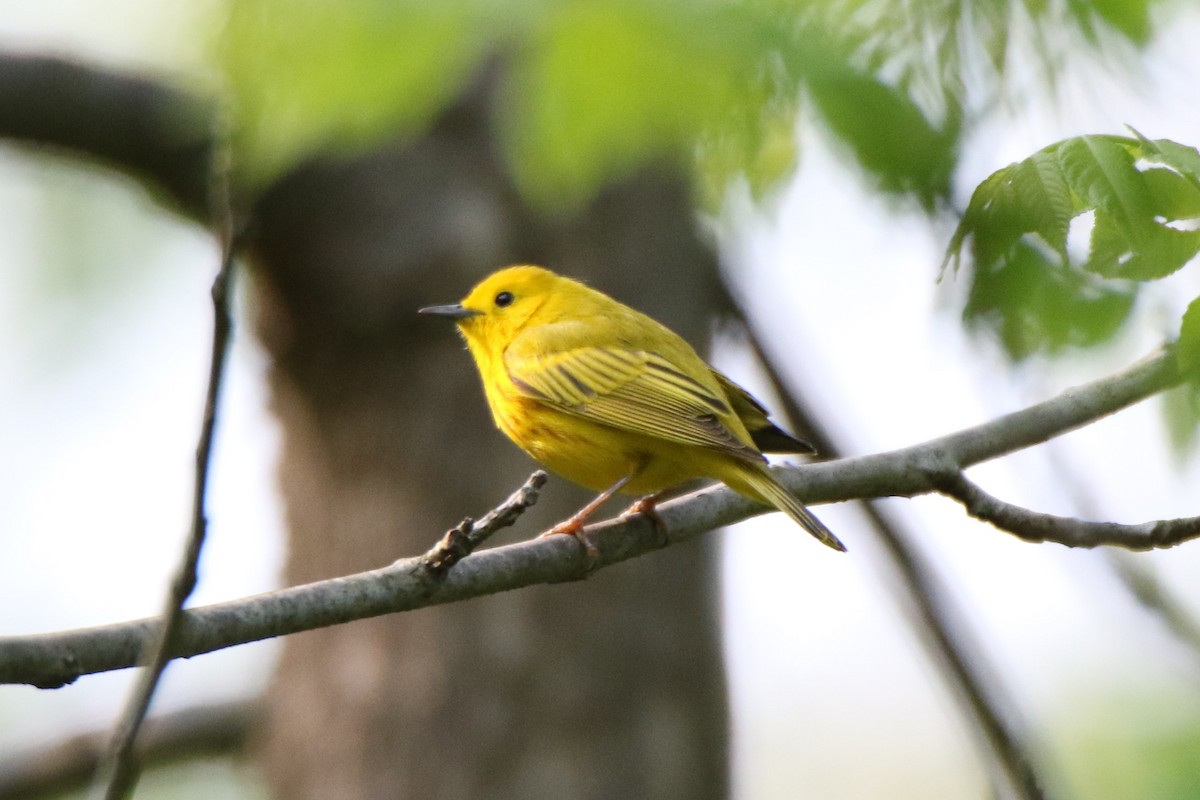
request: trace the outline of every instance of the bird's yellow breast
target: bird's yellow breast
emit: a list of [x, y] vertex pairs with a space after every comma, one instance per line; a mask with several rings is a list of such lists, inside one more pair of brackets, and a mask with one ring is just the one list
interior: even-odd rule
[[602, 491], [633, 470], [644, 457], [633, 442], [624, 441], [620, 431], [592, 423], [523, 395], [505, 378], [486, 383], [488, 400], [496, 426], [524, 451], [551, 471], [580, 485], [598, 492]]

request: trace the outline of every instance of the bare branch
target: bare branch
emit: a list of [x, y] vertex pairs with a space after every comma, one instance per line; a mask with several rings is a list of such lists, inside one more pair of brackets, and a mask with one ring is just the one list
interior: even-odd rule
[[537, 502], [539, 491], [547, 479], [547, 474], [539, 469], [533, 473], [519, 489], [477, 523], [469, 516], [446, 533], [441, 540], [422, 557], [429, 572], [438, 575], [444, 573], [472, 552], [498, 530], [513, 525], [523, 513]]
[[1036, 512], [1004, 502], [987, 493], [957, 470], [936, 474], [934, 478], [938, 491], [959, 501], [970, 515], [1028, 542], [1053, 542], [1070, 547], [1089, 548], [1106, 545], [1112, 545], [1135, 551], [1172, 547], [1200, 536], [1200, 517], [1159, 520], [1137, 524], [1122, 524], [1107, 522], [1094, 522]]
[[133, 745], [170, 657], [170, 649], [181, 624], [183, 607], [196, 585], [198, 564], [207, 533], [206, 503], [217, 410], [231, 338], [230, 286], [234, 262], [234, 226], [229, 179], [228, 149], [222, 158], [214, 159], [210, 187], [210, 195], [222, 250], [221, 260], [211, 291], [214, 319], [209, 374], [202, 422], [196, 454], [191, 528], [180, 564], [170, 587], [155, 638], [148, 650], [146, 664], [115, 728], [107, 751], [99, 762], [93, 784], [92, 795], [117, 800], [130, 796], [139, 774], [132, 758]]
[[[588, 576], [589, 560], [571, 537], [553, 537], [475, 552], [440, 579], [432, 579], [423, 557], [401, 560], [385, 568], [186, 611], [169, 652], [172, 657], [188, 657], [240, 644], [384, 614], [461, 600], [536, 584], [575, 580]], [[960, 467], [999, 456], [1047, 439], [1140, 400], [1180, 381], [1172, 348], [1168, 348], [1125, 371], [1069, 391], [1053, 399], [974, 428], [897, 451], [777, 470], [778, 477], [807, 504], [892, 495], [908, 496], [936, 491], [934, 466], [952, 455]], [[0, 637], [0, 683], [24, 683], [48, 689], [68, 684], [81, 675], [138, 665], [159, 623], [146, 619], [98, 627], [41, 635]], [[658, 506], [667, 530], [666, 544], [687, 540], [714, 528], [770, 511], [720, 486], [712, 486]], [[661, 548], [665, 539], [644, 516], [589, 525], [588, 532], [598, 547], [597, 569]]]
[[832, 463], [813, 464], [790, 470], [780, 478], [807, 503], [826, 502], [866, 497], [911, 496], [937, 491], [932, 478], [950, 464], [961, 469], [1041, 443], [1102, 418], [1181, 382], [1174, 347], [1166, 347], [1119, 373], [1069, 390], [1051, 399], [949, 435], [887, 453], [852, 458]]
[[0, 138], [68, 152], [126, 172], [143, 183], [165, 201], [194, 219], [209, 220], [208, 190], [215, 139], [212, 135], [214, 103], [184, 90], [169, 88], [163, 81], [110, 71], [58, 58], [4, 53], [0, 57]]

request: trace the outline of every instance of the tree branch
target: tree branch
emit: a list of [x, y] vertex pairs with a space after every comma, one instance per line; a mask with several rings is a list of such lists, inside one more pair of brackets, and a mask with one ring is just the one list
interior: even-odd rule
[[523, 485], [499, 506], [477, 522], [468, 517], [446, 533], [441, 540], [422, 557], [426, 568], [435, 575], [443, 574], [472, 552], [500, 529], [513, 525], [523, 513], [536, 503], [540, 490], [547, 480], [547, 473], [537, 469]]
[[208, 222], [211, 163], [216, 148], [213, 133], [214, 104], [192, 93], [167, 87], [163, 82], [97, 68], [58, 58], [0, 53], [0, 138], [67, 151], [128, 173], [152, 190], [161, 200], [192, 218]]
[[806, 502], [830, 502], [864, 497], [911, 496], [937, 491], [932, 478], [949, 467], [961, 469], [1032, 446], [1099, 420], [1114, 412], [1182, 382], [1173, 347], [1166, 347], [1117, 374], [1068, 390], [1051, 399], [967, 429], [920, 444], [884, 453], [795, 468], [780, 476], [790, 490], [797, 491]]
[[[187, 657], [245, 643], [379, 615], [472, 598], [531, 585], [581, 579], [589, 574], [589, 561], [572, 537], [551, 537], [476, 552], [440, 578], [431, 574], [422, 557], [401, 560], [384, 568], [185, 611], [169, 655]], [[1180, 381], [1173, 348], [1166, 348], [1123, 372], [1071, 390], [1053, 399], [964, 431], [892, 452], [778, 470], [776, 474], [803, 502], [816, 503], [892, 495], [909, 496], [936, 491], [934, 466], [950, 463], [963, 467], [1035, 444], [1130, 405]], [[125, 668], [140, 663], [158, 624], [153, 618], [58, 633], [0, 638], [0, 683], [23, 683], [46, 688], [62, 686], [85, 674]], [[609, 520], [588, 527], [598, 550], [597, 569], [700, 535], [709, 530], [769, 511], [723, 487], [715, 485], [658, 506], [669, 535], [665, 539], [645, 517]]]
[[1200, 517], [1159, 520], [1138, 524], [1122, 524], [1106, 522], [1091, 522], [1073, 518], [1040, 513], [1004, 502], [987, 493], [968, 479], [962, 472], [953, 470], [935, 474], [933, 479], [939, 492], [959, 501], [970, 515], [1028, 542], [1054, 542], [1070, 547], [1091, 548], [1107, 545], [1138, 551], [1172, 547], [1200, 536]]
[[[131, 794], [139, 772], [133, 761], [133, 745], [170, 657], [169, 653], [181, 622], [184, 604], [196, 586], [198, 564], [207, 533], [207, 495], [218, 405], [233, 328], [230, 306], [230, 290], [235, 258], [234, 223], [230, 188], [228, 147], [222, 150], [224, 157], [212, 160], [209, 196], [213, 205], [210, 217], [215, 220], [221, 248], [221, 258], [211, 291], [214, 322], [203, 417], [196, 450], [192, 516], [190, 530], [177, 571], [168, 591], [158, 628], [148, 651], [149, 657], [115, 728], [108, 748], [97, 767], [92, 794], [111, 800], [119, 800]], [[214, 137], [226, 142], [228, 137]]]

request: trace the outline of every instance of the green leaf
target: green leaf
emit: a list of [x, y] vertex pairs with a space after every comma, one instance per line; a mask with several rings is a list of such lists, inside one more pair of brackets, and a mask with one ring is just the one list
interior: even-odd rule
[[[972, 303], [967, 310], [967, 319], [998, 334], [1012, 356], [1019, 359], [1035, 349], [1056, 350], [1067, 344], [1091, 344], [1115, 333], [1141, 281], [1160, 279], [1182, 268], [1200, 252], [1200, 233], [1194, 222], [1200, 215], [1200, 156], [1194, 149], [1166, 140], [1149, 140], [1134, 131], [1136, 137], [1084, 136], [1061, 141], [992, 174], [975, 191], [949, 245], [943, 268], [960, 267], [968, 250], [972, 260]], [[1080, 260], [1066, 248], [1072, 224], [1083, 214], [1093, 215], [1088, 251]], [[1059, 324], [1045, 315], [1056, 313], [1043, 300], [1055, 296], [1060, 315], [1089, 314], [1091, 319]], [[1004, 292], [994, 284], [1001, 279], [1022, 281], [1023, 286]], [[1046, 274], [1035, 278], [1035, 268]], [[1035, 244], [1044, 241], [1046, 252]]]
[[1150, 197], [1135, 165], [1133, 156], [1119, 137], [1097, 136], [1083, 136], [1061, 142], [1055, 149], [1063, 174], [1074, 193], [1080, 197], [1085, 207], [1106, 211], [1113, 224], [1126, 239], [1135, 244], [1144, 234], [1142, 222], [1149, 218]]
[[1186, 176], [1169, 169], [1157, 168], [1143, 170], [1141, 174], [1151, 200], [1150, 210], [1157, 217], [1161, 217], [1167, 220], [1180, 220], [1200, 217], [1200, 187]]
[[1006, 258], [993, 262], [987, 269], [975, 270], [963, 318], [969, 327], [995, 332], [1011, 359], [1018, 361], [1038, 352], [1057, 353], [1069, 347], [1089, 346], [1109, 339], [1126, 319], [1132, 307], [1134, 292], [1128, 285], [1101, 279], [1092, 274], [1064, 266], [1051, 252], [1023, 241], [1014, 246]]
[[1090, 271], [1110, 278], [1117, 274], [1122, 264], [1132, 258], [1132, 252], [1122, 228], [1113, 215], [1103, 210], [1096, 210], [1090, 242], [1090, 254], [1087, 264]]
[[1200, 297], [1196, 297], [1189, 305], [1182, 318], [1177, 354], [1180, 369], [1194, 382], [1200, 381]]
[[1105, 277], [1144, 281], [1159, 279], [1171, 274], [1186, 265], [1200, 249], [1200, 231], [1185, 231], [1159, 225], [1145, 225], [1143, 238], [1135, 248], [1131, 245], [1122, 228], [1115, 223], [1112, 215], [1099, 209], [1095, 214], [1095, 222], [1091, 238], [1091, 254], [1084, 266], [1089, 270]]
[[[375, 144], [382, 138], [416, 133], [456, 96], [483, 55], [489, 37], [508, 29], [483, 0], [445, 0], [439, 3], [371, 2], [364, 0], [330, 3], [315, 0], [241, 0], [232, 4], [217, 54], [231, 90], [237, 150], [235, 164], [253, 181], [265, 181], [304, 158], [320, 152], [355, 151]], [[520, 18], [515, 4], [507, 4], [511, 17]]]
[[1193, 452], [1200, 437], [1200, 296], [1189, 304], [1182, 318], [1179, 339], [1176, 352], [1180, 370], [1187, 379], [1185, 383], [1163, 395], [1163, 412], [1168, 432], [1176, 457], [1181, 459]]
[[1138, 154], [1140, 158], [1149, 162], [1167, 165], [1200, 188], [1200, 150], [1165, 139], [1149, 140], [1136, 130], [1131, 128], [1138, 140], [1140, 147]]
[[1161, 396], [1161, 407], [1171, 449], [1177, 463], [1181, 464], [1194, 453], [1200, 440], [1200, 384], [1193, 382], [1186, 382], [1164, 392]]
[[520, 56], [514, 60], [513, 89], [504, 108], [505, 139], [518, 182], [531, 195], [552, 206], [582, 200], [602, 184], [653, 159], [690, 159], [703, 132], [713, 128], [737, 99], [760, 63], [762, 41], [726, 7], [714, 4], [612, 2], [564, 3], [550, 6]]
[[1072, 193], [1065, 177], [1059, 169], [1057, 160], [1052, 153], [1039, 152], [1016, 166], [1011, 179], [1012, 192], [1010, 199], [1018, 201], [1020, 210], [1012, 213], [1019, 219], [1023, 229], [1040, 235], [1061, 257], [1066, 258], [1066, 246], [1070, 223], [1075, 211]]
[[957, 272], [961, 266], [968, 239], [971, 243], [975, 263], [981, 267], [989, 267], [1002, 257], [1019, 239], [1024, 232], [1022, 226], [1013, 219], [1011, 196], [1010, 167], [995, 172], [982, 182], [973, 193], [966, 210], [949, 243], [941, 268], [943, 275], [948, 269]]
[[977, 188], [948, 248], [944, 265], [958, 265], [966, 239], [970, 237], [974, 261], [979, 264], [990, 264], [1003, 258], [1025, 234], [1037, 234], [1065, 261], [1067, 257], [1066, 243], [1070, 222], [1076, 211], [1073, 195], [1054, 153], [1045, 149], [1021, 162], [1013, 164], [994, 173]]
[[947, 195], [950, 171], [956, 159], [957, 130], [940, 130], [934, 126], [908, 94], [870, 74], [847, 69], [811, 75], [808, 83], [811, 96], [827, 123], [839, 139], [852, 150], [859, 163], [878, 179], [880, 187], [885, 191], [913, 193], [929, 207], [935, 198]]

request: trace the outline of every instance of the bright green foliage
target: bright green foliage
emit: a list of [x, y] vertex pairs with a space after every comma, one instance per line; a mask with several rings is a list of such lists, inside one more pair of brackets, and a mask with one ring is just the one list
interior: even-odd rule
[[699, 183], [703, 204], [709, 208], [718, 208], [730, 183], [740, 177], [744, 177], [753, 195], [759, 199], [795, 168], [798, 156], [795, 119], [799, 103], [799, 91], [779, 60], [767, 60], [740, 93], [731, 98], [721, 117], [701, 134], [697, 150]]
[[928, 208], [933, 206], [936, 199], [947, 195], [950, 175], [955, 162], [958, 131], [956, 127], [941, 130], [934, 126], [905, 93], [869, 74], [844, 70], [831, 75], [819, 75], [809, 82], [809, 90], [824, 119], [840, 140], [850, 147], [860, 164], [878, 179], [880, 188], [886, 191], [913, 194]]
[[264, 184], [307, 158], [344, 154], [420, 134], [487, 63], [502, 64], [504, 82], [494, 110], [513, 177], [528, 197], [556, 207], [584, 201], [605, 183], [651, 162], [688, 165], [709, 205], [717, 203], [731, 180], [741, 177], [760, 195], [789, 174], [797, 160], [795, 118], [805, 99], [882, 190], [914, 194], [928, 207], [947, 194], [968, 88], [962, 74], [976, 73], [981, 52], [995, 79], [1007, 66], [1012, 20], [1027, 17], [1044, 26], [1089, 31], [1102, 24], [1138, 40], [1149, 0], [1110, 0], [1098, 5], [1019, 0], [978, 3], [956, 0], [614, 0], [240, 0], [229, 5], [217, 55], [232, 91], [237, 167], [248, 184]]
[[975, 271], [963, 317], [971, 324], [993, 331], [1000, 339], [1010, 357], [1019, 360], [1037, 352], [1057, 352], [1069, 346], [1087, 346], [1108, 340], [1125, 320], [1131, 308], [1135, 293], [1132, 287], [1101, 279], [1092, 274], [1062, 263], [1034, 245], [1021, 241], [1001, 260]]
[[[1013, 358], [1108, 340], [1126, 318], [1140, 283], [1168, 276], [1188, 263], [1200, 248], [1200, 156], [1195, 149], [1166, 140], [1151, 141], [1138, 134], [1134, 137], [1086, 136], [1063, 140], [993, 174], [977, 188], [949, 247], [944, 266], [959, 267], [968, 248], [973, 266], [970, 299], [964, 314], [969, 323], [995, 331]], [[1068, 244], [1073, 225], [1083, 225], [1090, 214], [1092, 226], [1085, 255], [1076, 254]]]
[[237, 167], [252, 182], [269, 180], [298, 161], [322, 151], [347, 152], [376, 145], [382, 139], [418, 132], [459, 92], [488, 45], [489, 37], [505, 30], [504, 20], [487, 0], [442, 0], [426, 3], [390, 2], [371, 0], [337, 3], [320, 0], [241, 0], [230, 4], [218, 55], [230, 82], [236, 131]]
[[495, 113], [514, 179], [530, 198], [554, 207], [582, 201], [607, 182], [655, 160], [699, 166], [695, 173], [709, 200], [719, 199], [730, 179], [744, 175], [759, 194], [788, 174], [796, 165], [795, 117], [801, 93], [794, 19], [774, 16], [751, 3], [662, 0], [448, 0], [436, 3], [372, 0], [350, 0], [336, 4], [313, 0], [247, 0], [233, 4], [218, 53], [233, 93], [239, 164], [251, 182], [266, 182], [305, 158], [354, 151], [420, 133], [490, 58], [503, 63], [504, 81]]
[[1151, 33], [1150, 9], [1162, 0], [957, 0], [792, 0], [790, 7], [808, 20], [811, 28], [828, 31], [870, 74], [887, 76], [888, 82], [917, 103], [942, 129], [953, 130], [981, 108], [980, 97], [996, 97], [1014, 63], [1027, 76], [1032, 69], [1047, 85], [1053, 85], [1064, 52], [1077, 59], [1091, 49], [1103, 50], [1109, 65], [1122, 52], [1132, 56], [1132, 49], [1112, 47], [1123, 40], [1138, 45], [1146, 44]]
[[[763, 55], [773, 45], [771, 28], [755, 25], [751, 15], [723, 4], [608, 0], [604, 2], [552, 4], [530, 32], [513, 64], [512, 80], [503, 116], [506, 141], [519, 184], [532, 196], [551, 205], [588, 192], [650, 160], [688, 159], [703, 134], [710, 131], [736, 153], [737, 167], [726, 150], [723, 171], [756, 167], [766, 173], [755, 178], [772, 183], [793, 167], [794, 148], [778, 139], [770, 140], [771, 158], [760, 159], [769, 139], [753, 129], [762, 107], [748, 107], [746, 97], [769, 106], [778, 87], [762, 79]], [[794, 78], [784, 83], [796, 94]], [[791, 121], [795, 100], [785, 117]]]

